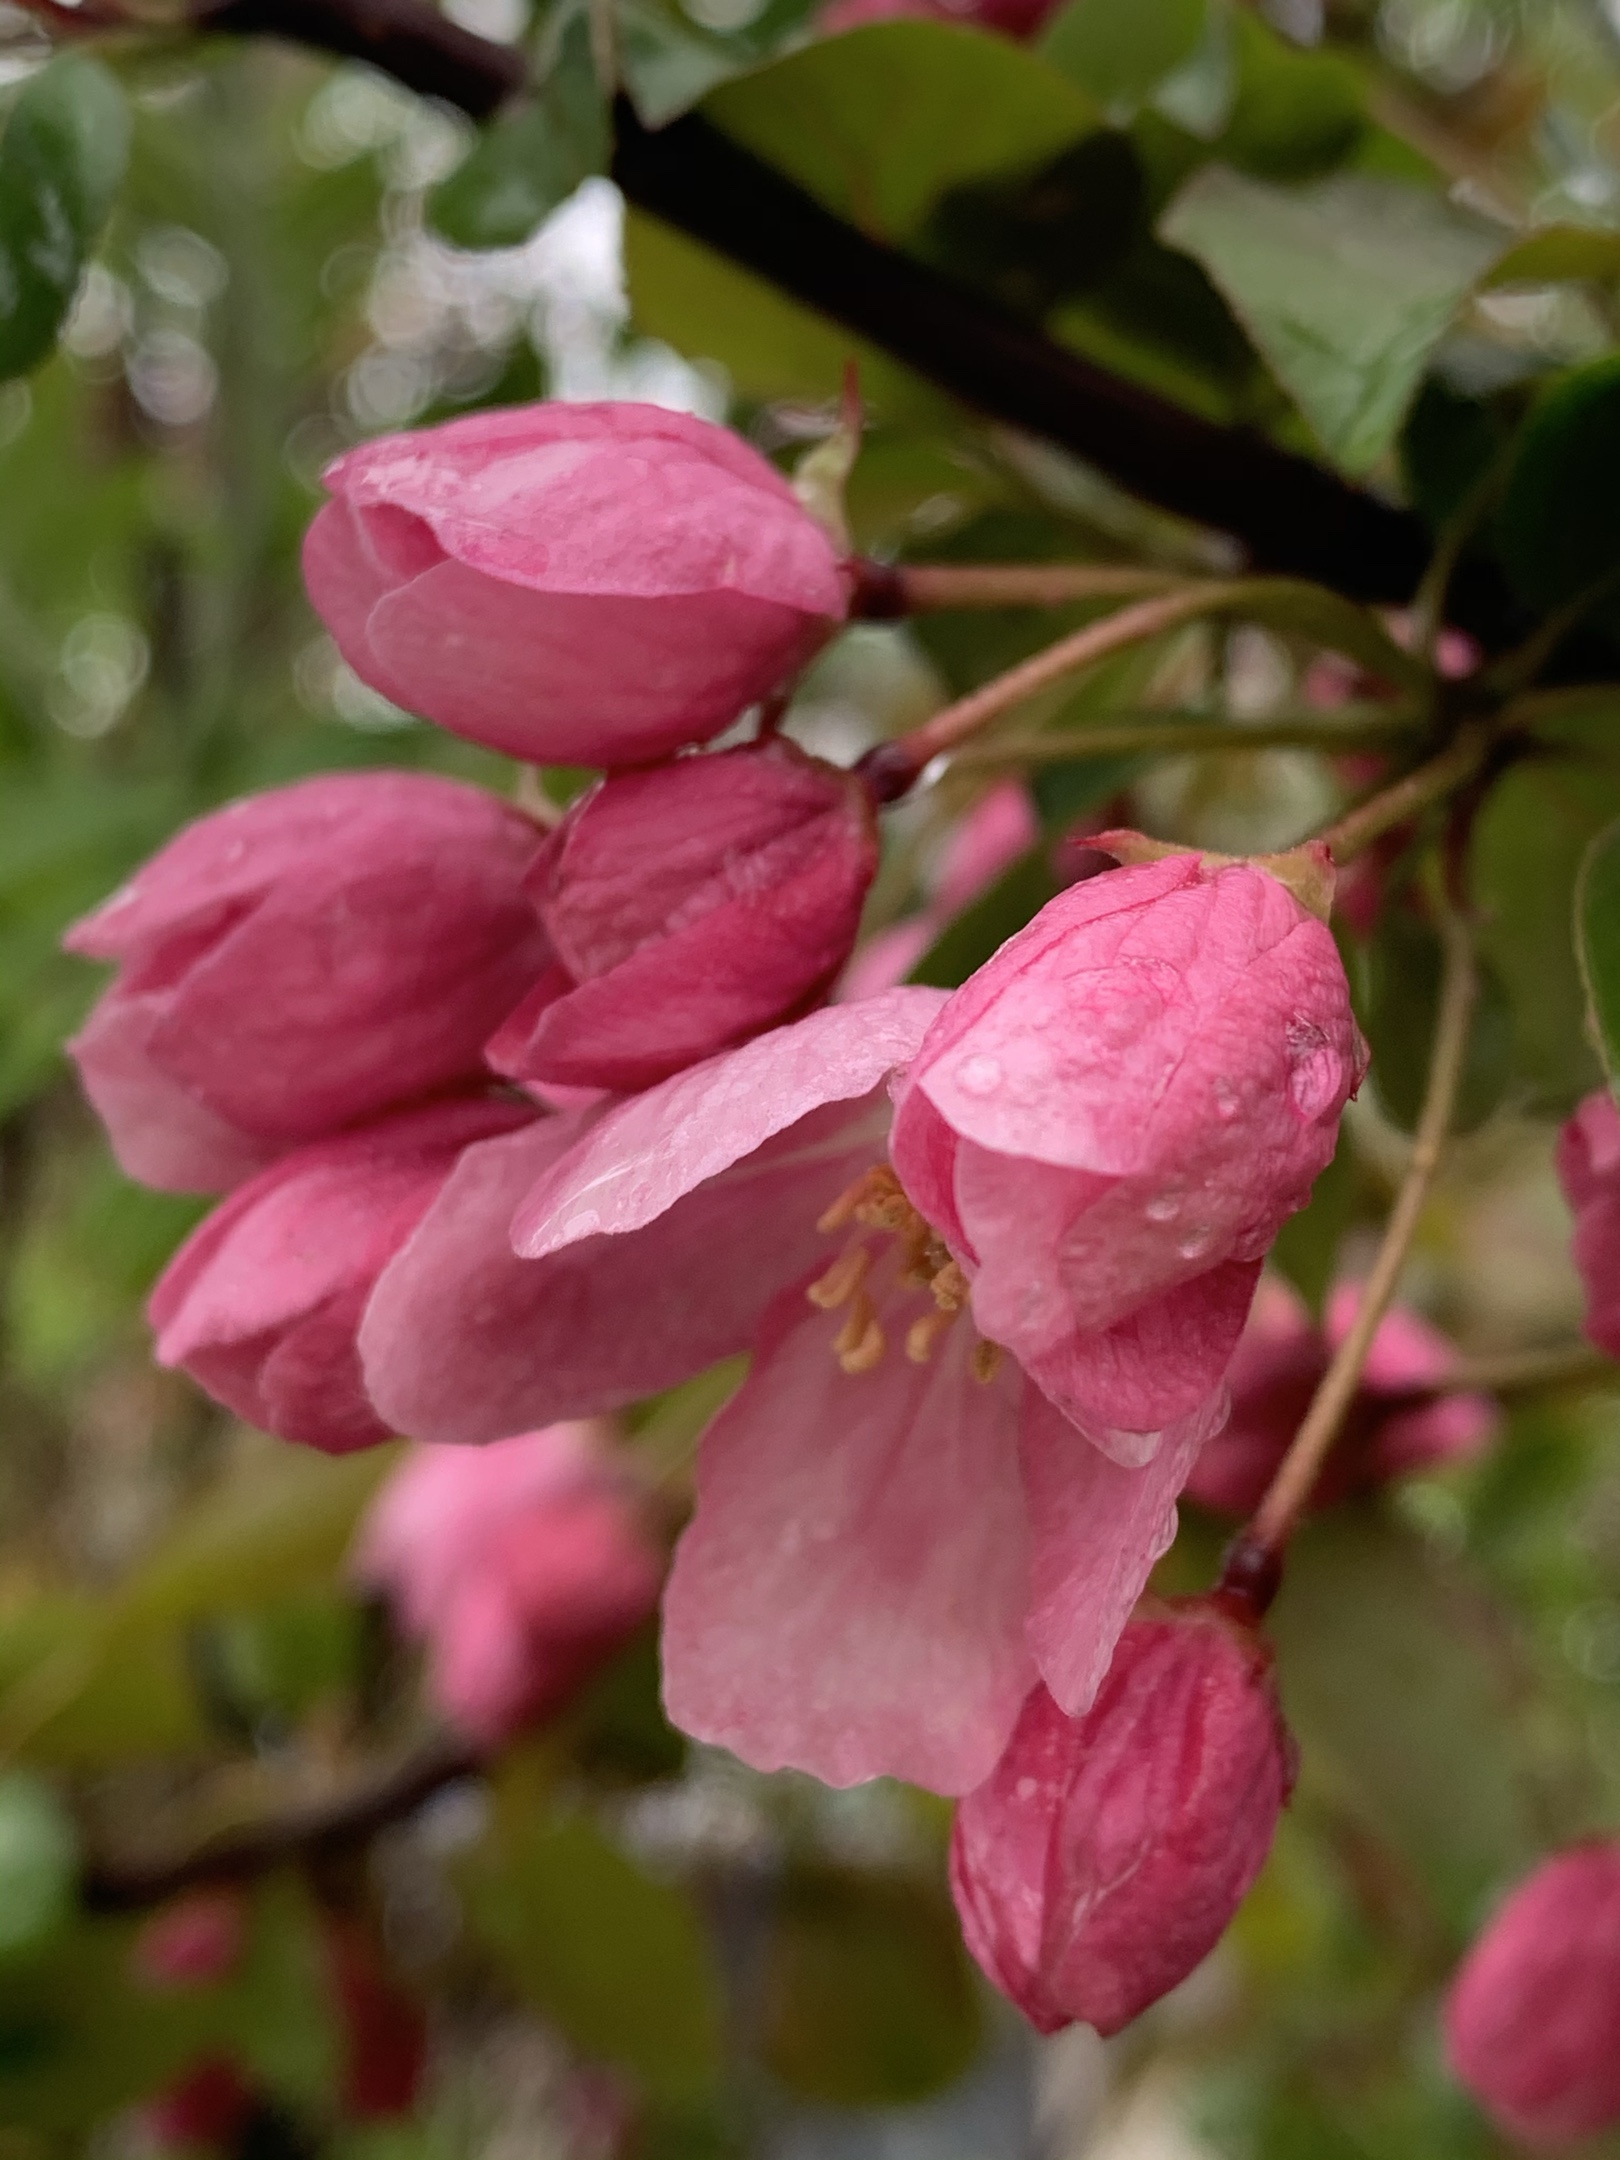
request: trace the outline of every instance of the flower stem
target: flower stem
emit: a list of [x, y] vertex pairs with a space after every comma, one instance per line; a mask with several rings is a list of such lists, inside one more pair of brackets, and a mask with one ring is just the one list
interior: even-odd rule
[[941, 711], [923, 725], [869, 752], [859, 767], [880, 801], [895, 801], [905, 794], [934, 758], [951, 749], [1001, 713], [1024, 702], [1048, 685], [1097, 661], [1227, 605], [1241, 602], [1247, 588], [1241, 581], [1204, 582], [1143, 600], [1069, 635]]
[[863, 559], [854, 564], [856, 587], [850, 612], [859, 619], [890, 619], [915, 613], [958, 608], [1053, 607], [1095, 598], [1143, 596], [1185, 586], [1185, 576], [1129, 566], [1082, 563], [948, 564], [890, 565]]
[[1281, 1559], [1353, 1399], [1375, 1333], [1392, 1297], [1448, 1134], [1464, 1064], [1477, 981], [1472, 933], [1462, 913], [1447, 905], [1440, 920], [1444, 970], [1426, 1093], [1410, 1160], [1350, 1330], [1333, 1357], [1293, 1441], [1250, 1524], [1238, 1538], [1227, 1561], [1222, 1587], [1243, 1591], [1258, 1580], [1276, 1581]]
[[1258, 721], [1222, 721], [1172, 711], [1106, 725], [1035, 735], [1004, 736], [964, 748], [952, 762], [955, 768], [1041, 764], [1095, 756], [1133, 753], [1252, 752], [1278, 748], [1310, 748], [1332, 753], [1396, 743], [1424, 724], [1412, 708], [1369, 704], [1363, 707], [1280, 715]]
[[1548, 1387], [1594, 1381], [1620, 1382], [1620, 1369], [1612, 1358], [1589, 1343], [1579, 1342], [1555, 1347], [1458, 1361], [1435, 1387], [1433, 1393], [1477, 1392], [1508, 1394]]
[[1484, 760], [1490, 737], [1482, 730], [1468, 728], [1444, 750], [1378, 792], [1313, 836], [1327, 844], [1336, 863], [1343, 865], [1392, 828], [1455, 791], [1474, 776]]

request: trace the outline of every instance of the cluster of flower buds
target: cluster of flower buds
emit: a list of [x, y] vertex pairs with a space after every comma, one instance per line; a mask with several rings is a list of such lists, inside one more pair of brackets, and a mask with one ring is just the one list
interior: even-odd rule
[[[405, 1434], [422, 1445], [379, 1504], [356, 1564], [428, 1646], [430, 1687], [470, 1736], [493, 1741], [554, 1706], [652, 1605], [662, 1557], [595, 1439], [578, 1426], [748, 1350], [750, 1374], [707, 1432], [665, 1602], [665, 1698], [677, 1723], [762, 1768], [795, 1765], [838, 1785], [894, 1774], [964, 1799], [954, 1874], [975, 1951], [1040, 2024], [1083, 2016], [1109, 2031], [1179, 1979], [1213, 1942], [1259, 1866], [1293, 1773], [1253, 1617], [1208, 1601], [1131, 1621], [1189, 1475], [1227, 1412], [1226, 1382], [1268, 1246], [1328, 1161], [1366, 1059], [1325, 912], [1325, 859], [1258, 864], [1101, 838], [1123, 865], [1069, 887], [956, 992], [839, 982], [878, 858], [868, 787], [773, 735], [707, 750], [749, 705], [769, 708], [847, 613], [855, 578], [824, 530], [767, 462], [719, 427], [637, 406], [543, 406], [379, 441], [340, 460], [305, 550], [309, 589], [350, 664], [378, 690], [461, 735], [525, 759], [589, 764], [604, 775], [555, 824], [458, 782], [398, 773], [312, 780], [215, 813], [179, 836], [71, 940], [121, 970], [74, 1047], [122, 1162], [149, 1182], [228, 1194], [172, 1261], [151, 1299], [159, 1353], [253, 1423], [331, 1451]], [[1027, 800], [1005, 794], [911, 941], [1034, 836]]]

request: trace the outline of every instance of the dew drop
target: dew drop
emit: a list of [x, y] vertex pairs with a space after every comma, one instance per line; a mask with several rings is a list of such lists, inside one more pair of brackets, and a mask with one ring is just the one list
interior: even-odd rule
[[1149, 1200], [1145, 1207], [1144, 1212], [1148, 1220], [1155, 1223], [1166, 1223], [1174, 1219], [1180, 1210], [1180, 1201], [1174, 1195], [1162, 1195]]
[[1344, 1073], [1338, 1054], [1314, 1025], [1300, 1020], [1289, 1030], [1289, 1052], [1291, 1061], [1290, 1092], [1295, 1106], [1303, 1118], [1312, 1119], [1320, 1118], [1343, 1093]]
[[1237, 1116], [1240, 1106], [1237, 1090], [1231, 1082], [1223, 1078], [1216, 1081], [1213, 1092], [1216, 1111], [1221, 1120], [1229, 1122]]
[[1038, 1789], [1037, 1782], [1034, 1778], [1026, 1776], [1018, 1779], [1015, 1788], [1015, 1794], [1018, 1800], [1026, 1802], [1034, 1797]]
[[598, 1232], [601, 1226], [600, 1213], [594, 1210], [585, 1210], [568, 1218], [563, 1226], [566, 1237], [571, 1240], [580, 1239]]
[[993, 1094], [1001, 1085], [1004, 1075], [1002, 1063], [992, 1055], [976, 1054], [963, 1059], [955, 1069], [955, 1078], [962, 1090], [971, 1095], [983, 1097]]
[[1192, 1233], [1181, 1242], [1178, 1248], [1180, 1256], [1185, 1260], [1194, 1261], [1204, 1256], [1210, 1249], [1213, 1242], [1213, 1232], [1206, 1227]]

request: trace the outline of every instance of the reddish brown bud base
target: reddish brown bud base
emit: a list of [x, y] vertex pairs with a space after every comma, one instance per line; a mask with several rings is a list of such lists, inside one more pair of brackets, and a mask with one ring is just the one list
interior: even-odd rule
[[952, 1884], [968, 1947], [989, 1976], [1044, 2033], [1084, 2021], [1106, 2036], [1116, 2032], [1185, 1978], [1215, 1945], [1262, 1867], [1295, 1775], [1295, 1751], [1276, 1700], [1269, 1647], [1251, 1630], [1234, 1625], [1208, 1600], [1194, 1600], [1135, 1621], [1124, 1633], [1099, 1696], [1085, 1717], [1067, 1718], [1041, 1686], [1030, 1695], [1001, 1763], [959, 1809], [952, 1849]]

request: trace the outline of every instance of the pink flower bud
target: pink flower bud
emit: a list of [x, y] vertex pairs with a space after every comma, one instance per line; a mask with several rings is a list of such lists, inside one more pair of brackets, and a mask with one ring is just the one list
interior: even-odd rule
[[1056, 1405], [1122, 1460], [1144, 1460], [1163, 1429], [1209, 1402], [1238, 1341], [1264, 1252], [1333, 1155], [1340, 1116], [1366, 1065], [1333, 937], [1278, 879], [1247, 863], [1214, 865], [1187, 854], [1097, 875], [1061, 894], [954, 994], [938, 1015], [903, 1085], [891, 1154], [911, 1201], [942, 1235], [971, 1281], [973, 1318], [982, 1335], [1009, 1348]]
[[1092, 1709], [1078, 1719], [1063, 1714], [1042, 1686], [1033, 1690], [996, 1770], [959, 1806], [951, 1852], [952, 1887], [968, 1947], [988, 1976], [1043, 2033], [1079, 2020], [1112, 2035], [1185, 1978], [1216, 1944], [1265, 1861], [1295, 1774], [1295, 1752], [1276, 1700], [1269, 1647], [1257, 1634], [1223, 1617], [1210, 1600], [1149, 1609], [1126, 1628]]
[[1451, 1986], [1444, 2015], [1448, 2054], [1454, 2072], [1509, 2134], [1534, 2145], [1557, 2144], [1596, 2133], [1620, 2121], [1620, 1840], [1579, 1846], [1545, 1861], [1513, 1892], [1471, 1948]]
[[822, 993], [849, 955], [879, 852], [871, 804], [860, 780], [777, 741], [609, 777], [574, 806], [548, 842], [527, 881], [557, 960], [487, 1049], [495, 1068], [526, 1081], [633, 1092], [773, 1026]]
[[1588, 1096], [1561, 1131], [1557, 1151], [1557, 1171], [1566, 1197], [1577, 1218], [1572, 1251], [1586, 1291], [1587, 1305], [1585, 1331], [1592, 1342], [1612, 1356], [1620, 1356], [1620, 1113], [1606, 1090]]
[[70, 1048], [125, 1170], [159, 1187], [205, 1190], [230, 1187], [287, 1149], [422, 1095], [480, 1077], [483, 1042], [540, 975], [547, 949], [520, 882], [542, 838], [532, 821], [488, 793], [443, 779], [404, 773], [361, 773], [315, 779], [238, 802], [187, 827], [65, 940], [71, 951], [121, 962], [121, 971]]
[[411, 2112], [419, 2090], [427, 2057], [427, 2020], [421, 2003], [403, 1990], [387, 1967], [367, 1925], [355, 1915], [328, 1916], [324, 1928], [327, 1965], [338, 2008], [343, 2044], [342, 2109], [348, 2121], [385, 2120]]
[[217, 1400], [263, 1430], [340, 1454], [390, 1437], [365, 1394], [356, 1347], [358, 1325], [376, 1277], [407, 1239], [448, 1178], [464, 1146], [527, 1122], [531, 1113], [516, 1103], [490, 1098], [463, 1098], [404, 1113], [285, 1156], [237, 1190], [201, 1224], [170, 1262], [148, 1302], [160, 1364], [182, 1367]]
[[[1227, 1376], [1232, 1399], [1230, 1420], [1204, 1446], [1185, 1489], [1191, 1499], [1215, 1511], [1247, 1516], [1255, 1509], [1288, 1449], [1331, 1358], [1352, 1325], [1361, 1294], [1357, 1285], [1342, 1284], [1329, 1301], [1325, 1329], [1316, 1327], [1299, 1295], [1277, 1276], [1265, 1277]], [[1312, 1506], [1329, 1506], [1349, 1493], [1430, 1466], [1475, 1455], [1489, 1442], [1500, 1420], [1493, 1399], [1475, 1392], [1425, 1394], [1455, 1368], [1456, 1351], [1446, 1338], [1410, 1309], [1395, 1305], [1380, 1323], [1338, 1440], [1312, 1494]]]
[[246, 1942], [247, 1916], [243, 1894], [232, 1888], [213, 1888], [188, 1893], [164, 1908], [143, 1926], [132, 1951], [132, 1968], [142, 1983], [153, 1990], [164, 1991], [201, 1986], [226, 1978], [238, 1963]]
[[778, 473], [733, 433], [698, 418], [636, 403], [552, 403], [480, 413], [427, 430], [378, 438], [341, 457], [325, 476], [335, 499], [318, 513], [305, 542], [304, 571], [311, 597], [351, 666], [376, 690], [453, 731], [530, 761], [613, 766], [645, 762], [715, 734], [790, 676], [845, 617], [848, 588], [830, 541]]
[[627, 1486], [588, 1425], [563, 1424], [470, 1450], [451, 1446], [417, 1446], [384, 1486], [360, 1531], [353, 1568], [361, 1581], [390, 1593], [405, 1632], [428, 1645], [428, 1682], [438, 1705], [450, 1721], [479, 1742], [494, 1744], [558, 1709], [656, 1608], [664, 1563]]

